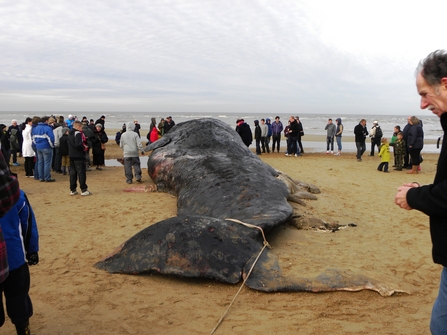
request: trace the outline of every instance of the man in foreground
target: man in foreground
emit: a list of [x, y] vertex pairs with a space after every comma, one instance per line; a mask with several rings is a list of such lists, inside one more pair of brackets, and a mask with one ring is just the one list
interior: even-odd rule
[[88, 147], [85, 136], [82, 130], [83, 127], [81, 121], [75, 121], [73, 124], [73, 128], [69, 131], [68, 140], [68, 152], [70, 160], [70, 167], [69, 171], [70, 177], [70, 195], [73, 196], [78, 194], [77, 189], [77, 181], [79, 180], [80, 187], [82, 196], [88, 196], [92, 194], [92, 193], [88, 191], [88, 187], [86, 183], [86, 167], [85, 162], [86, 152], [88, 151]]
[[[421, 186], [415, 182], [405, 184], [399, 187], [395, 199], [395, 204], [407, 210], [416, 209], [428, 215], [430, 220], [430, 232], [433, 246], [432, 251], [433, 262], [443, 266], [441, 276], [439, 292], [433, 307], [430, 324], [431, 334], [447, 334], [447, 141], [444, 140], [438, 162], [436, 175], [433, 184]], [[421, 97], [420, 108], [430, 110], [440, 118], [441, 125], [444, 131], [444, 138], [447, 138], [447, 52], [439, 49], [426, 57], [418, 66], [416, 83], [418, 92]]]

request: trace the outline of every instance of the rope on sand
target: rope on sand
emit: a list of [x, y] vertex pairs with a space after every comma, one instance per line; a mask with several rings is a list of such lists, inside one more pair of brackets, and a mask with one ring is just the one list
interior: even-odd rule
[[271, 249], [271, 247], [267, 241], [264, 234], [263, 229], [257, 226], [250, 224], [234, 219], [225, 219], [227, 220], [235, 222], [243, 225], [247, 227], [252, 228], [258, 229], [261, 231], [263, 238], [263, 246], [260, 251], [258, 255], [252, 265], [248, 273], [236, 294], [235, 295], [230, 304], [227, 308], [223, 315], [220, 319], [217, 324], [211, 332], [210, 335], [214, 334], [214, 333], [220, 325], [235, 301], [240, 292], [244, 286], [250, 275], [259, 258], [266, 247], [270, 249]]

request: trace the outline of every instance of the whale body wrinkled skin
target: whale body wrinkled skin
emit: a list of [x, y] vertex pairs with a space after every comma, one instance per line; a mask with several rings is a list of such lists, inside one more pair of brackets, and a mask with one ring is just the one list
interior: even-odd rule
[[[239, 282], [248, 272], [263, 245], [262, 231], [226, 219], [235, 219], [261, 228], [266, 234], [272, 229], [285, 223], [292, 217], [293, 210], [287, 200], [290, 196], [289, 188], [278, 178], [278, 172], [263, 162], [245, 146], [237, 132], [218, 119], [206, 118], [179, 123], [160, 139], [146, 147], [144, 151], [152, 151], [148, 161], [148, 173], [159, 191], [168, 192], [177, 196], [178, 216], [161, 221], [146, 228], [131, 238], [95, 266], [108, 272], [132, 274], [154, 272], [196, 278], [212, 278], [232, 284]], [[320, 291], [372, 289], [389, 296], [393, 291], [373, 285], [370, 279], [330, 269], [315, 278], [284, 278], [274, 255], [265, 248], [245, 284], [251, 288], [263, 291]]]

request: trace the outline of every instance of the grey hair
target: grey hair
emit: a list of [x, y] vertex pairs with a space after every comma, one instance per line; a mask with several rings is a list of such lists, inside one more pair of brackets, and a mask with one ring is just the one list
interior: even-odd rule
[[447, 52], [444, 50], [436, 50], [428, 55], [426, 58], [420, 61], [416, 69], [416, 76], [420, 73], [426, 81], [428, 85], [432, 86], [436, 86], [440, 85], [441, 79], [447, 76]]

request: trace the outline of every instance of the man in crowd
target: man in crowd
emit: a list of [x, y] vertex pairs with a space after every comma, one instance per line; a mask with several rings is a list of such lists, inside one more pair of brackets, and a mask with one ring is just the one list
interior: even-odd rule
[[368, 134], [368, 132], [366, 126], [366, 120], [362, 119], [356, 127], [354, 128], [355, 140], [357, 151], [356, 157], [358, 162], [361, 162], [363, 153], [366, 151], [366, 145], [365, 141]]
[[281, 132], [282, 132], [284, 128], [279, 116], [277, 116], [276, 115], [275, 120], [272, 124], [272, 152], [275, 152], [275, 143], [276, 145], [277, 150], [278, 154], [280, 150]]
[[88, 189], [86, 182], [86, 169], [85, 158], [88, 148], [87, 141], [82, 130], [83, 127], [81, 121], [75, 121], [73, 124], [73, 129], [69, 130], [68, 141], [68, 150], [70, 161], [70, 195], [74, 196], [78, 194], [77, 189], [77, 181], [79, 180], [80, 187], [82, 196], [88, 196], [92, 194]]
[[[439, 293], [435, 301], [431, 315], [430, 328], [432, 335], [447, 334], [447, 207], [447, 141], [443, 141], [441, 152], [438, 161], [436, 174], [432, 184], [421, 186], [415, 182], [404, 184], [398, 188], [398, 192], [395, 197], [395, 204], [406, 210], [416, 209], [429, 216], [432, 245], [432, 256], [435, 263], [442, 265]], [[444, 132], [444, 139], [447, 139], [447, 51], [439, 50], [428, 55], [424, 60], [420, 62], [417, 71], [416, 86], [421, 99], [420, 108], [429, 110], [440, 118], [440, 122]]]
[[[46, 116], [43, 116], [37, 126], [33, 129], [32, 134], [32, 141], [36, 148], [37, 152], [37, 167], [39, 179], [42, 182], [53, 182], [56, 180], [51, 178], [51, 169], [53, 153], [54, 143], [55, 140], [53, 130], [49, 123], [50, 118]], [[54, 123], [55, 119], [51, 118], [52, 122], [50, 123]]]
[[371, 129], [369, 135], [371, 138], [371, 149], [370, 156], [374, 156], [375, 146], [377, 146], [377, 147], [378, 152], [381, 145], [381, 139], [383, 135], [382, 131], [378, 123], [378, 121], [374, 121]]
[[171, 116], [168, 116], [165, 121], [164, 124], [164, 130], [163, 134], [166, 134], [175, 124], [175, 122], [173, 121]]

